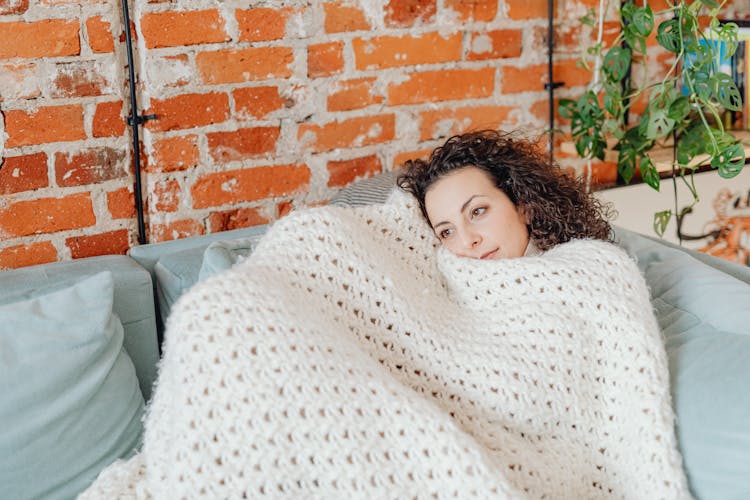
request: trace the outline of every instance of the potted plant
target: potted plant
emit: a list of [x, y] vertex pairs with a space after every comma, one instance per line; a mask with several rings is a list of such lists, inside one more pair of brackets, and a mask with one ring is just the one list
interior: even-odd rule
[[[660, 175], [651, 157], [653, 148], [673, 147], [672, 180], [686, 183], [693, 197], [692, 203], [678, 213], [677, 208], [656, 213], [654, 217], [654, 231], [662, 236], [671, 217], [676, 217], [678, 229], [682, 218], [699, 200], [693, 177], [695, 170], [706, 163], [725, 179], [738, 175], [745, 163], [745, 154], [741, 144], [724, 125], [723, 113], [743, 110], [742, 95], [731, 76], [719, 70], [719, 49], [728, 58], [738, 47], [738, 26], [732, 22], [721, 22], [718, 14], [723, 3], [716, 0], [675, 0], [668, 9], [655, 15], [649, 6], [626, 1], [619, 8], [621, 31], [610, 47], [605, 48], [600, 41], [586, 51], [581, 61], [594, 73], [590, 87], [577, 99], [560, 99], [559, 114], [570, 121], [570, 130], [578, 155], [582, 157], [603, 159], [608, 148], [617, 151], [617, 172], [628, 183], [638, 171], [642, 180], [658, 191], [660, 187]], [[647, 51], [655, 49], [646, 42], [655, 28], [658, 45], [673, 56], [673, 62], [665, 74], [649, 79]], [[590, 11], [581, 21], [601, 33], [606, 8], [601, 12]], [[648, 103], [638, 120], [629, 120], [630, 107], [640, 98], [648, 98]], [[655, 27], [655, 18], [662, 20]]]

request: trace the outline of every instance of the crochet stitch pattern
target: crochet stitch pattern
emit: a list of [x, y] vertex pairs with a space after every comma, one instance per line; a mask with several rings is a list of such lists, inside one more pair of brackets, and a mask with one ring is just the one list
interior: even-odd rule
[[168, 320], [165, 347], [154, 397], [148, 409], [144, 447], [135, 458], [108, 467], [80, 498], [417, 498], [678, 499], [690, 497], [675, 438], [666, 356], [644, 281], [630, 257], [614, 245], [598, 241], [572, 241], [535, 256], [493, 262], [459, 258], [439, 247], [409, 195], [395, 191], [385, 205], [345, 208], [328, 206], [294, 212], [274, 224], [250, 257], [230, 270], [199, 283], [179, 300]]

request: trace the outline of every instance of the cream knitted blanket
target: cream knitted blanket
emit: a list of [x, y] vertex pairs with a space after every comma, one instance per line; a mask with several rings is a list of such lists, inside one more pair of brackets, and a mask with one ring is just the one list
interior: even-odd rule
[[440, 497], [591, 499], [595, 498], [668, 499], [689, 497], [674, 434], [665, 353], [644, 282], [634, 263], [618, 247], [604, 242], [576, 241], [561, 245], [540, 256], [500, 261], [460, 259], [435, 246], [434, 238], [407, 194], [395, 193], [386, 205], [353, 208], [325, 207], [296, 212], [275, 224], [249, 259], [229, 271], [199, 284], [179, 300], [169, 320], [158, 383], [146, 420], [145, 445], [138, 456], [107, 468], [82, 498], [358, 498], [419, 498]]

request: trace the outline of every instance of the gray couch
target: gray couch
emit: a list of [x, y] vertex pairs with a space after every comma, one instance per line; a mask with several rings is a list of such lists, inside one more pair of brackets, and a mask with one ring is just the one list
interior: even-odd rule
[[[131, 248], [129, 256], [104, 256], [0, 272], [0, 377], [4, 400], [0, 406], [0, 482], [3, 486], [2, 498], [75, 498], [109, 462], [132, 455], [141, 444], [143, 414], [157, 376], [159, 348], [172, 304], [195, 283], [228, 268], [249, 255], [267, 228], [263, 226]], [[745, 388], [750, 380], [750, 268], [742, 267], [631, 232], [617, 230], [618, 243], [635, 258], [651, 290], [653, 306], [663, 332], [669, 360], [678, 437], [693, 494], [700, 499], [750, 499], [750, 392]], [[394, 174], [386, 174], [351, 185], [331, 200], [332, 205], [357, 205], [384, 201], [394, 184]]]

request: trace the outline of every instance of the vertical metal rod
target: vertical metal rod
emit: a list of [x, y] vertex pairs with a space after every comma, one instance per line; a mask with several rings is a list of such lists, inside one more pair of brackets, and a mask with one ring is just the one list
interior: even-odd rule
[[138, 226], [138, 243], [142, 244], [146, 243], [142, 195], [141, 177], [139, 127], [143, 120], [139, 115], [137, 103], [135, 74], [132, 49], [132, 41], [130, 27], [128, 0], [122, 0], [122, 4], [126, 42], [126, 46], [129, 76], [129, 86], [131, 105], [131, 112], [130, 117], [127, 122], [132, 128], [134, 161], [135, 185], [134, 192]]
[[549, 102], [550, 144], [549, 153], [551, 165], [554, 161], [554, 128], [555, 124], [554, 115], [554, 91], [555, 85], [553, 77], [553, 55], [554, 43], [553, 39], [554, 33], [553, 27], [554, 11], [554, 0], [548, 0], [548, 81]]

